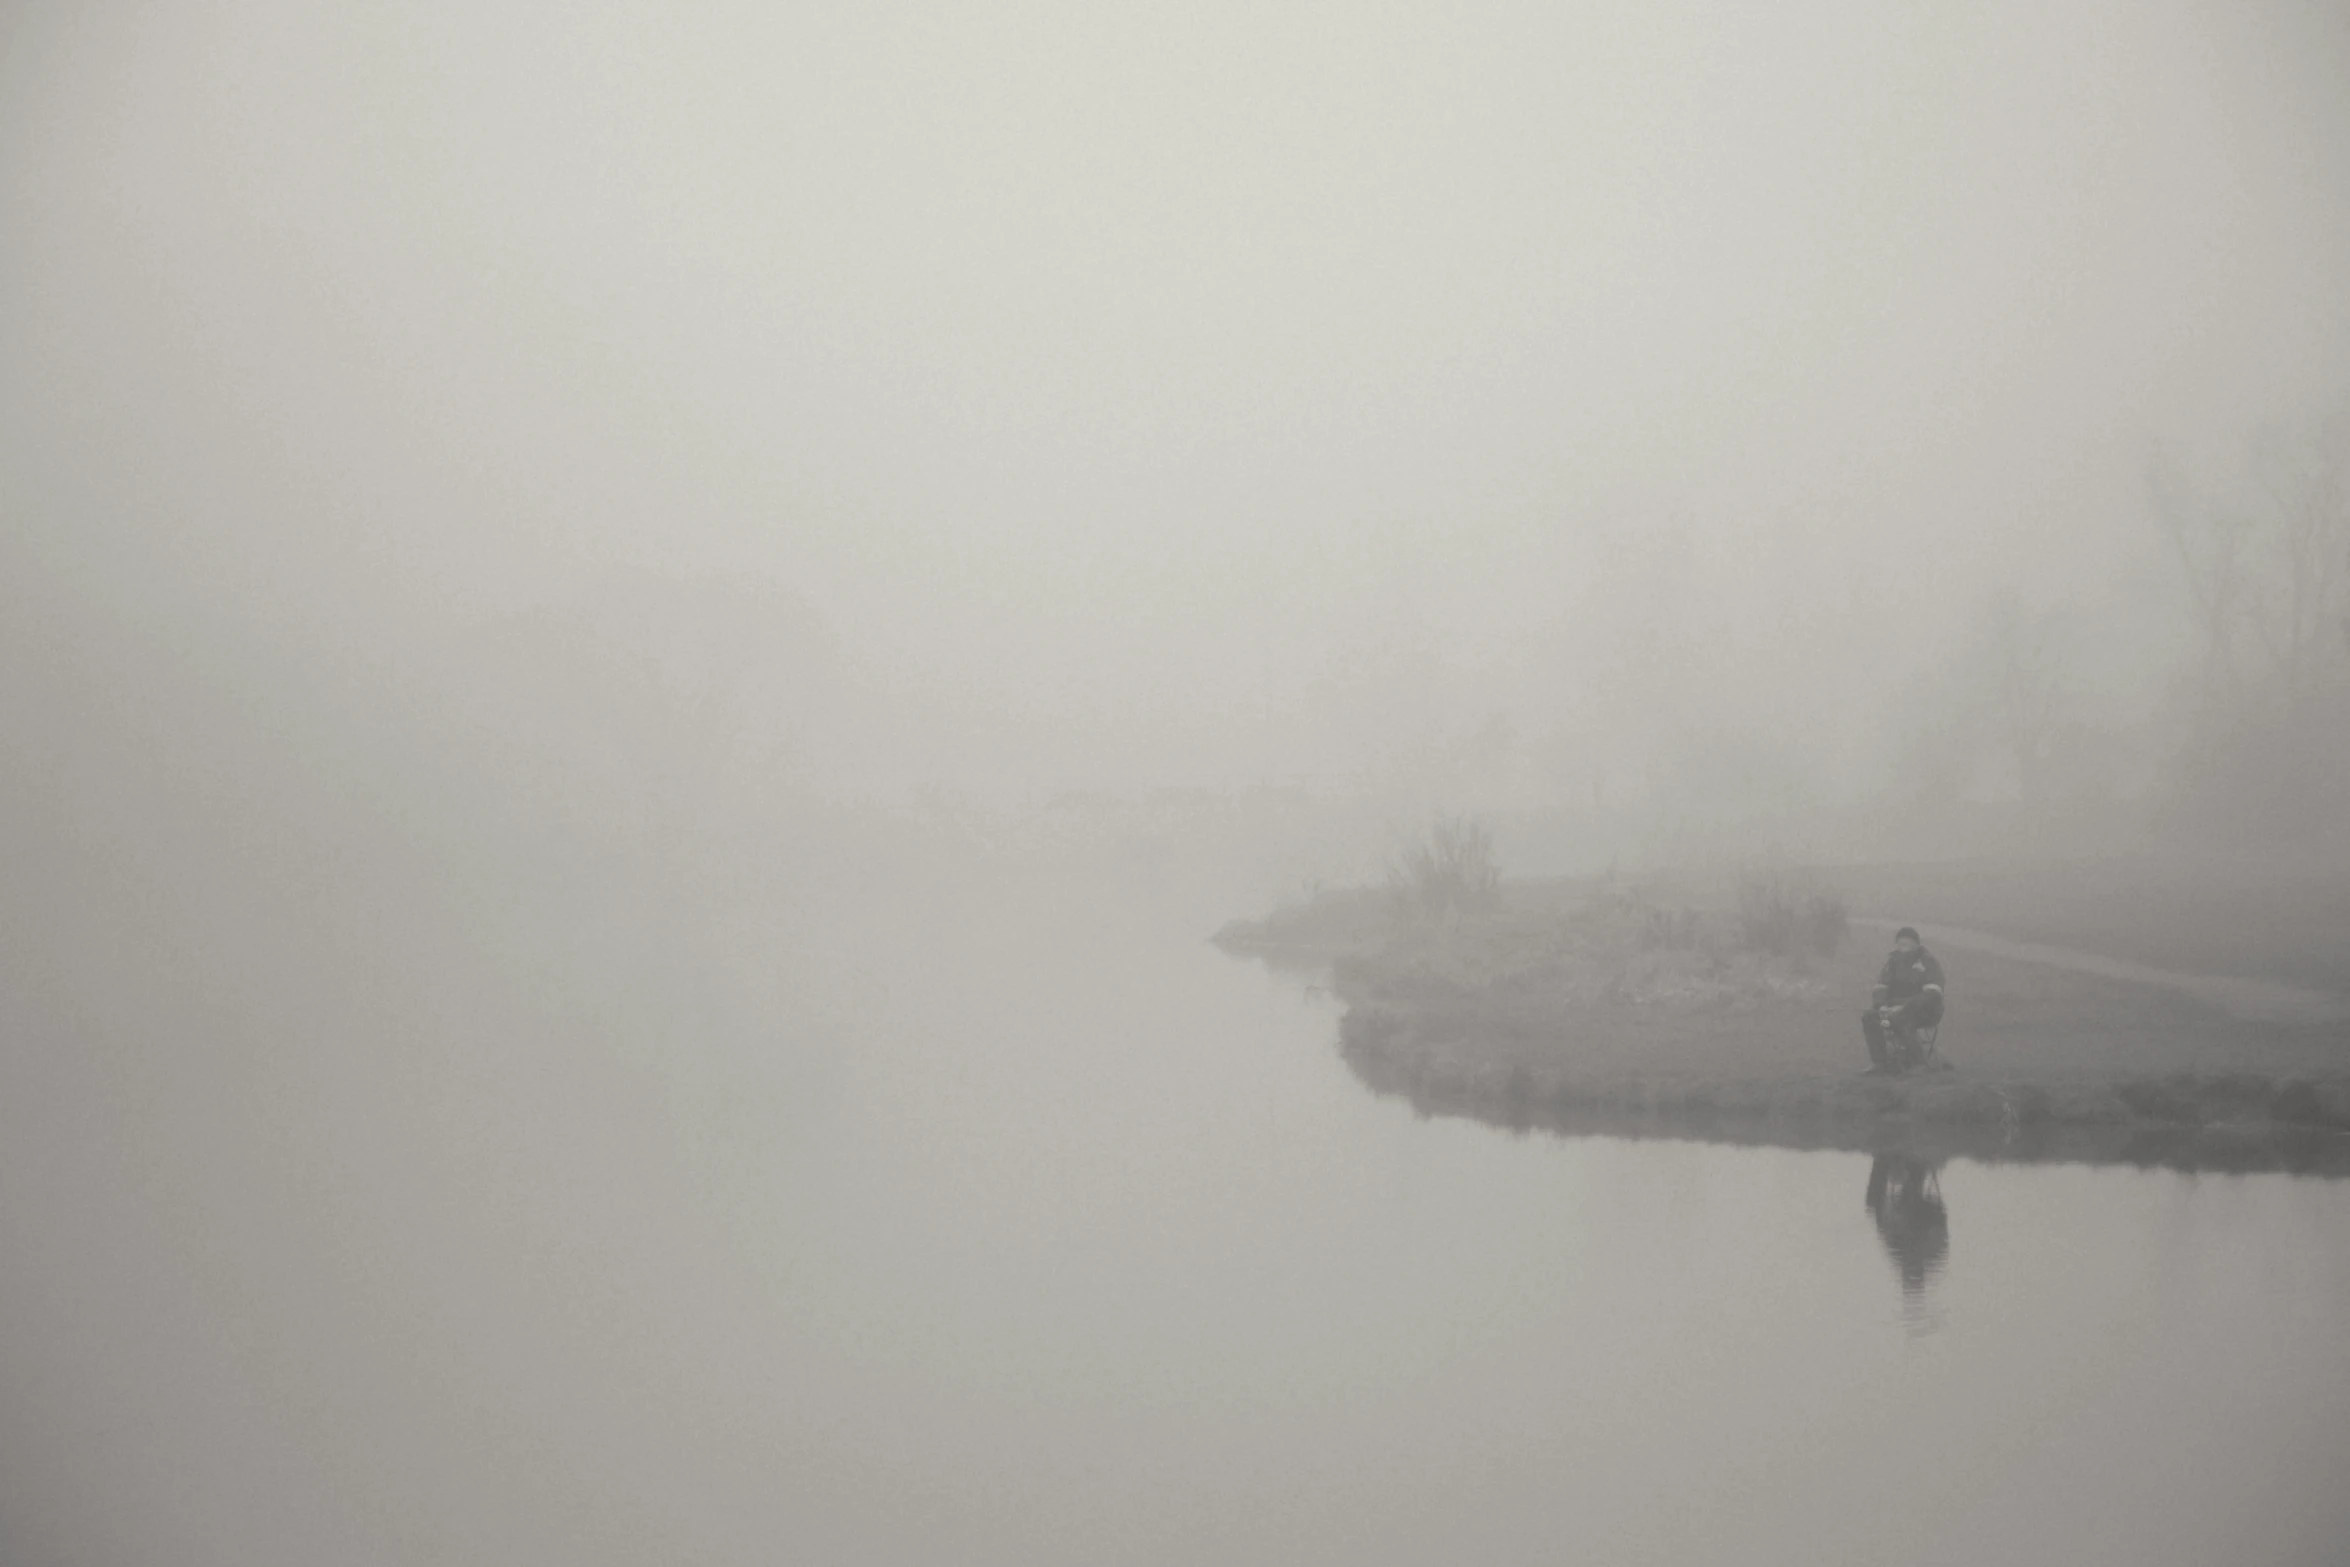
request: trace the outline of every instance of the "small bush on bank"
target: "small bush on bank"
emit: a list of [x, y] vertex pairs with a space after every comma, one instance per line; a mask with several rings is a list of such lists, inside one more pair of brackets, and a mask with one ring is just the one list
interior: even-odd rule
[[1750, 867], [1740, 874], [1737, 890], [1737, 911], [1743, 943], [1751, 949], [1784, 958], [1831, 957], [1839, 950], [1849, 930], [1847, 912], [1843, 900], [1806, 873], [1782, 867]]
[[1489, 908], [1497, 899], [1501, 873], [1493, 852], [1493, 836], [1489, 825], [1464, 814], [1437, 819], [1427, 839], [1390, 863], [1387, 881], [1392, 900], [1407, 914], [1421, 918], [1456, 916]]

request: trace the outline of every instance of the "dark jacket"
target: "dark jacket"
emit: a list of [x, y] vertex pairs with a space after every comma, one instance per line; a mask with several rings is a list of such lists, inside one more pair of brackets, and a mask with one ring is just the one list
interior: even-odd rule
[[1915, 998], [1930, 989], [1940, 995], [1944, 982], [1943, 971], [1937, 959], [1921, 945], [1914, 953], [1905, 953], [1897, 948], [1889, 954], [1878, 976], [1877, 989], [1886, 1002], [1901, 1002]]

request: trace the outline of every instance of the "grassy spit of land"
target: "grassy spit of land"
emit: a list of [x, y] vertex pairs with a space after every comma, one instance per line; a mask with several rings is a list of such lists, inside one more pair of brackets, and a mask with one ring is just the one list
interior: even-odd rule
[[[2152, 919], [2165, 931], [2163, 956], [2194, 966], [2193, 918], [2127, 900], [2102, 914], [2077, 897], [2067, 904], [2063, 931], [2093, 959], [2069, 966], [2062, 952], [2023, 957], [1949, 941], [1936, 947], [1951, 981], [1942, 1045], [1949, 1069], [1894, 1078], [1868, 1075], [1857, 1020], [1890, 933], [1860, 916], [1835, 940], [1846, 886], [1878, 909], [1937, 931], [1911, 909], [1964, 903], [1972, 928], [2045, 941], [2031, 915], [2049, 904], [2027, 869], [1909, 867], [1789, 881], [1741, 903], [1733, 879], [1658, 878], [1634, 886], [1613, 878], [1505, 882], [1474, 906], [1417, 910], [1385, 888], [1334, 891], [1217, 933], [1219, 945], [1285, 967], [1321, 970], [1343, 1004], [1341, 1054], [1373, 1090], [1402, 1096], [1424, 1113], [1467, 1115], [1514, 1128], [2019, 1159], [2109, 1160], [2211, 1169], [2286, 1169], [2350, 1175], [2350, 1006], [2314, 990], [2299, 1009], [2230, 1010], [2205, 989], [2152, 977], [2132, 929]], [[2244, 973], [2245, 920], [2213, 922], [2208, 976]], [[2084, 886], [2078, 867], [2039, 870], [2046, 891]], [[2096, 955], [2132, 954], [2128, 978], [2097, 970]], [[1790, 885], [1821, 901], [1807, 922]]]

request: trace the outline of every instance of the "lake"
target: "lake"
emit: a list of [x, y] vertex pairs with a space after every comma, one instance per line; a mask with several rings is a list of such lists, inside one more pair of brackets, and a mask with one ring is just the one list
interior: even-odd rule
[[13, 947], [0, 1099], [0, 1559], [12, 1564], [1167, 1563], [2340, 1563], [2350, 1550], [2350, 1182], [2068, 1166], [1918, 1165], [1890, 1157], [1527, 1135], [1416, 1115], [1366, 1092], [1336, 1056], [1334, 1006], [1304, 983], [1218, 954], [1206, 933], [1262, 901], [1169, 874], [1024, 870], [841, 885], [792, 912], [537, 902], [242, 919], [233, 951], [184, 910], [108, 936], [66, 915]]

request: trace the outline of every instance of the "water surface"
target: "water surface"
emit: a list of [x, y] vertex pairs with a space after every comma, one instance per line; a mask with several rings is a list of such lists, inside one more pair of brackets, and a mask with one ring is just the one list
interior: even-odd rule
[[1074, 1563], [1801, 1562], [2327, 1563], [2350, 1549], [2350, 1183], [2075, 1167], [1905, 1166], [1858, 1155], [1518, 1135], [1415, 1115], [1366, 1093], [1336, 1057], [1331, 1004], [1202, 940], [1245, 897], [1165, 880], [1009, 873], [835, 889], [789, 913], [577, 909], [285, 930], [279, 968], [158, 939], [107, 969], [74, 930], [12, 984], [0, 1089], [0, 1554], [9, 1563]]

